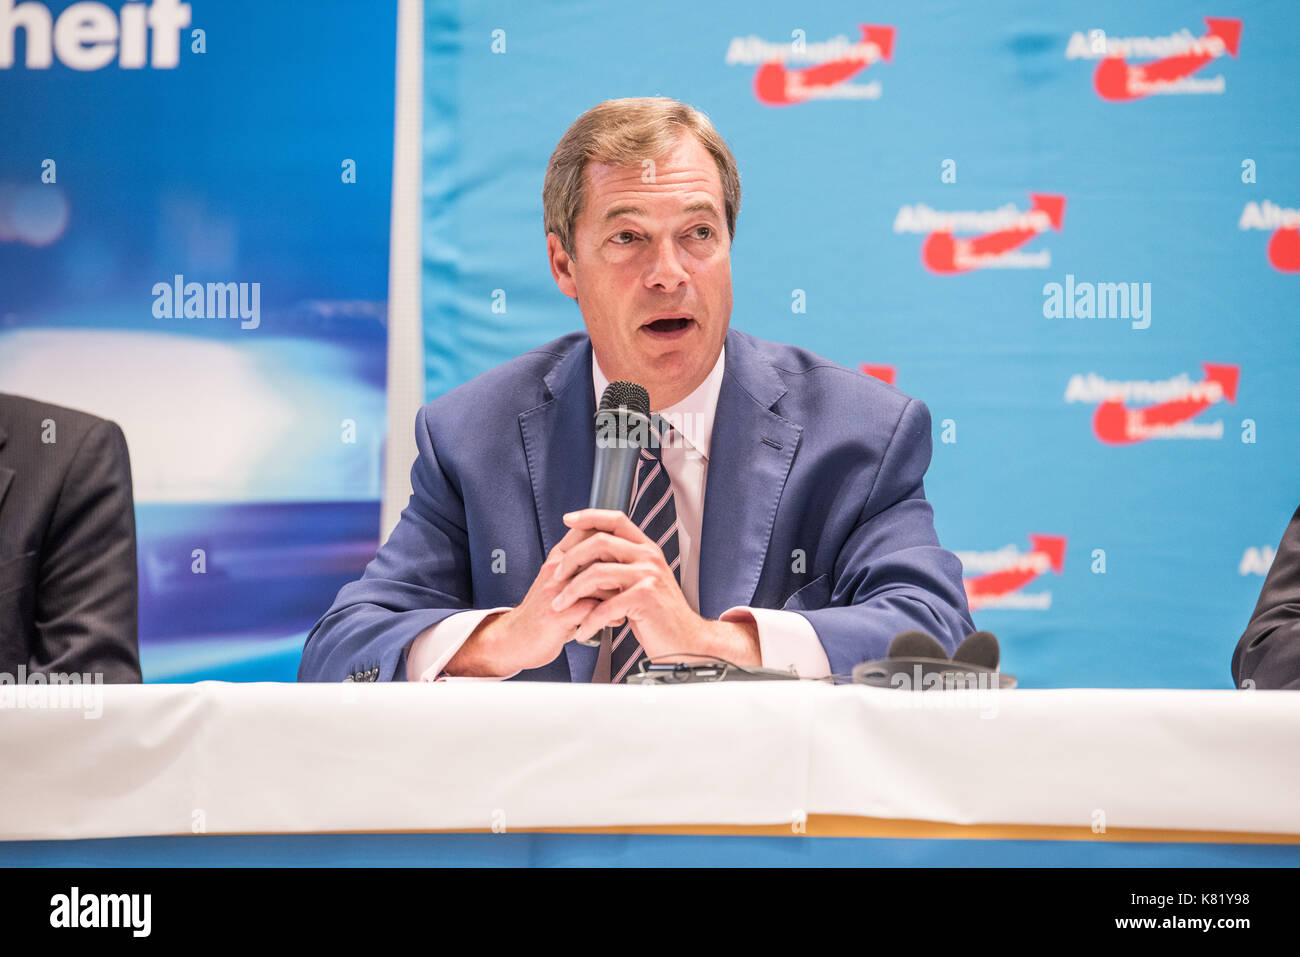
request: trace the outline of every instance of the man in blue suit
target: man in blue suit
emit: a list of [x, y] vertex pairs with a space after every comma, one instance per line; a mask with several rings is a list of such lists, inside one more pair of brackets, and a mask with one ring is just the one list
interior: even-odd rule
[[[444, 394], [418, 412], [412, 498], [393, 532], [359, 580], [346, 585], [306, 640], [299, 680], [433, 680], [461, 678], [618, 682], [645, 659], [708, 654], [740, 664], [792, 669], [805, 678], [848, 673], [856, 663], [883, 656], [893, 635], [914, 628], [935, 636], [949, 652], [972, 630], [958, 560], [938, 544], [922, 481], [931, 456], [930, 416], [923, 402], [800, 348], [754, 338], [729, 326], [732, 300], [729, 258], [740, 201], [739, 177], [732, 154], [703, 113], [659, 97], [606, 101], [574, 121], [551, 157], [543, 192], [549, 261], [557, 286], [580, 307], [587, 332], [565, 335]], [[640, 466], [631, 514], [586, 508], [594, 458], [596, 396], [618, 379], [642, 383], [670, 432]], [[581, 644], [607, 627], [599, 648]]]

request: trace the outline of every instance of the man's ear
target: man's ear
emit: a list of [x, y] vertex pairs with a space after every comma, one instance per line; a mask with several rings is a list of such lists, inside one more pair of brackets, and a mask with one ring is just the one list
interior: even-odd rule
[[562, 293], [570, 298], [577, 299], [577, 292], [576, 283], [573, 276], [573, 268], [574, 262], [564, 250], [557, 234], [552, 232], [547, 234], [547, 252], [552, 275]]

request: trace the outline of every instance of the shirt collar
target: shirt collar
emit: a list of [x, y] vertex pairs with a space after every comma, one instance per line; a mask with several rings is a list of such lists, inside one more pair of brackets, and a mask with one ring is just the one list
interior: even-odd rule
[[[687, 444], [706, 459], [709, 455], [715, 413], [725, 369], [725, 343], [715, 365], [699, 386], [679, 402], [659, 411], [660, 416], [667, 421], [683, 438]], [[600, 368], [593, 348], [592, 357], [592, 375], [597, 409], [609, 381]]]

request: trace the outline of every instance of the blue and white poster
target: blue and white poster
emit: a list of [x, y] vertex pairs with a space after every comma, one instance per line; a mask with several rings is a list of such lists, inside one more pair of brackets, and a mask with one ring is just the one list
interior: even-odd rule
[[203, 2], [50, 3], [1, 1], [0, 6], [0, 389], [91, 412], [123, 426], [131, 456], [137, 519], [141, 658], [145, 680], [294, 680], [304, 636], [344, 582], [357, 578], [377, 546], [385, 417], [386, 313], [394, 109], [396, 4]]

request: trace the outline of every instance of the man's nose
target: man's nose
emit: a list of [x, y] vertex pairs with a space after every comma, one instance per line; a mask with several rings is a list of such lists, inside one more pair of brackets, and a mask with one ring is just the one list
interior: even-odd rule
[[652, 248], [653, 259], [646, 276], [646, 285], [659, 287], [666, 291], [673, 291], [688, 280], [690, 275], [683, 267], [675, 240], [671, 237], [661, 237]]

